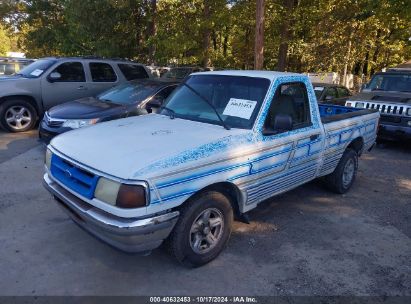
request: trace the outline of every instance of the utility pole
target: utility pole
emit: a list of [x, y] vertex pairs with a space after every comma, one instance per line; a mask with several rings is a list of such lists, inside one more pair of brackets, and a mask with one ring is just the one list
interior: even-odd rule
[[264, 58], [264, 20], [265, 16], [264, 11], [264, 0], [257, 0], [256, 5], [256, 18], [255, 39], [254, 62], [254, 69], [256, 70], [260, 70], [263, 68]]

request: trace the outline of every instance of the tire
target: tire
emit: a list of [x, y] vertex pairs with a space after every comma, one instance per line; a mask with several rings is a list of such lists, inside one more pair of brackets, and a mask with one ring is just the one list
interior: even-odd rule
[[[230, 202], [228, 198], [219, 192], [212, 191], [201, 194], [192, 200], [186, 203], [180, 210], [180, 217], [174, 229], [165, 244], [168, 251], [181, 263], [186, 266], [193, 267], [197, 267], [205, 264], [211, 261], [217, 257], [225, 247], [231, 234], [233, 218], [233, 210]], [[207, 217], [208, 213], [208, 225], [204, 221]], [[220, 225], [217, 224], [221, 221]]]
[[24, 132], [29, 130], [33, 128], [36, 124], [38, 117], [37, 112], [33, 105], [27, 101], [19, 99], [10, 99], [0, 104], [0, 123], [2, 127], [6, 130], [10, 132]]
[[325, 177], [325, 182], [327, 187], [334, 192], [339, 194], [343, 194], [347, 192], [350, 188], [354, 182], [356, 177], [358, 166], [358, 156], [357, 152], [351, 149], [347, 149], [343, 154], [334, 172], [326, 176]]

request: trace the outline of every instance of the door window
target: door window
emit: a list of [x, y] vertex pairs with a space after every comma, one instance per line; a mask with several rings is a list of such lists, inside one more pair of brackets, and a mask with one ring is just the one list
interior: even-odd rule
[[306, 88], [304, 84], [299, 82], [287, 83], [279, 86], [272, 100], [269, 111], [265, 120], [264, 129], [274, 129], [276, 118], [286, 116], [291, 118], [292, 122], [292, 128], [293, 130], [305, 127], [311, 125], [310, 106]]
[[125, 77], [128, 81], [136, 79], [149, 78], [149, 77], [146, 71], [142, 66], [134, 64], [118, 64], [118, 66], [121, 71]]
[[92, 80], [94, 82], [114, 82], [118, 79], [113, 69], [110, 64], [99, 62], [93, 62], [89, 64]]
[[338, 93], [338, 97], [340, 98], [344, 97], [348, 97], [350, 95], [348, 90], [347, 89], [342, 87], [338, 87], [337, 89]]
[[176, 85], [172, 85], [162, 89], [161, 91], [156, 94], [156, 96], [160, 96], [161, 98], [165, 100], [173, 91], [176, 87]]
[[56, 72], [58, 73], [62, 76], [57, 80], [54, 81], [56, 82], [85, 82], [85, 76], [84, 69], [82, 63], [78, 62], [66, 62], [61, 64], [51, 72]]
[[331, 87], [327, 88], [326, 89], [325, 97], [330, 96], [334, 98], [337, 98], [337, 92], [335, 88]]

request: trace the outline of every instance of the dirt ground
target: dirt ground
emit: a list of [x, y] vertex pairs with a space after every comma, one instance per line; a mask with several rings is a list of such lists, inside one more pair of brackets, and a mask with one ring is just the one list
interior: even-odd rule
[[305, 295], [375, 295], [411, 295], [411, 145], [397, 144], [381, 145], [360, 159], [359, 175], [351, 191], [345, 195], [336, 195], [324, 189], [319, 181], [315, 181], [263, 203], [250, 214], [251, 224], [235, 223], [235, 229], [227, 248], [216, 260], [201, 268], [187, 269], [179, 265], [160, 248], [147, 257], [126, 254], [111, 248], [90, 236], [72, 223], [54, 202], [42, 185], [44, 147], [35, 141], [35, 132], [16, 135], [0, 134], [0, 295], [250, 295], [278, 295], [282, 296]]

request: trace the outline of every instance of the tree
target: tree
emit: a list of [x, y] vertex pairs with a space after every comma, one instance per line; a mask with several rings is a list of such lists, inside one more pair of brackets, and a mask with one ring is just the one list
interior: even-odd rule
[[291, 18], [295, 4], [294, 3], [295, 0], [284, 0], [284, 17], [282, 23], [280, 27], [280, 39], [281, 41], [278, 52], [278, 63], [277, 67], [278, 71], [285, 71], [287, 64], [287, 60], [289, 41], [291, 38]]
[[3, 27], [3, 26], [0, 25], [0, 56], [6, 56], [7, 54], [7, 52], [11, 51], [11, 42], [7, 32]]
[[254, 63], [254, 67], [257, 71], [263, 68], [264, 58], [263, 54], [264, 50], [264, 17], [265, 19], [264, 12], [264, 0], [257, 0], [256, 11], [256, 21], [255, 40]]
[[157, 33], [157, 25], [156, 21], [157, 9], [157, 0], [150, 0], [150, 6], [149, 33], [149, 59], [151, 63], [155, 64], [156, 48], [155, 38]]
[[332, 72], [364, 74], [368, 76], [384, 67], [392, 66], [411, 58], [411, 1], [394, 0], [206, 0], [25, 0], [1, 0], [0, 17], [4, 29], [18, 39], [18, 43], [30, 56], [37, 57], [55, 55], [95, 55], [109, 57], [122, 57], [162, 65], [179, 65], [184, 64], [246, 69], [255, 68], [274, 69], [298, 72]]

